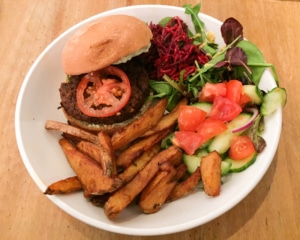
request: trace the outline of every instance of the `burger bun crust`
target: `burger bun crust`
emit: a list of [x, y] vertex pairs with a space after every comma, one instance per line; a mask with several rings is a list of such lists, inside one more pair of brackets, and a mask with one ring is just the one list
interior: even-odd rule
[[135, 17], [126, 15], [111, 15], [102, 18], [83, 27], [76, 31], [74, 35], [66, 42], [62, 52], [62, 64], [65, 73], [69, 75], [77, 75], [102, 69], [118, 61], [123, 58], [149, 46], [152, 38], [152, 32], [146, 23]]

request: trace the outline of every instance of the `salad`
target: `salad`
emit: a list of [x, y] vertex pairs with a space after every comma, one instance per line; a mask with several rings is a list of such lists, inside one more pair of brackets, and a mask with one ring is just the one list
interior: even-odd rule
[[[143, 55], [142, 59], [146, 64], [148, 72], [151, 78], [150, 85], [154, 93], [152, 98], [168, 98], [167, 110], [171, 111], [182, 98], [186, 98], [189, 104], [180, 107], [178, 115], [178, 126], [171, 134], [162, 141], [162, 149], [174, 144], [184, 150], [183, 160], [187, 167], [190, 174], [194, 172], [200, 164], [202, 157], [215, 150], [222, 156], [221, 172], [222, 176], [232, 172], [242, 171], [254, 163], [258, 154], [263, 151], [267, 144], [261, 135], [264, 130], [264, 118], [270, 115], [286, 103], [286, 90], [280, 87], [275, 67], [271, 64], [266, 62], [261, 52], [256, 45], [249, 41], [244, 39], [243, 32], [243, 26], [235, 18], [229, 18], [221, 25], [221, 32], [225, 45], [219, 47], [214, 41], [214, 33], [206, 32], [204, 24], [198, 16], [201, 4], [195, 6], [185, 5], [185, 13], [190, 15], [194, 26], [194, 32], [178, 17], [166, 17], [157, 24], [151, 23], [149, 25], [153, 33], [152, 45], [148, 53]], [[274, 89], [266, 92], [258, 88], [263, 73], [267, 68], [271, 70], [277, 85]]]

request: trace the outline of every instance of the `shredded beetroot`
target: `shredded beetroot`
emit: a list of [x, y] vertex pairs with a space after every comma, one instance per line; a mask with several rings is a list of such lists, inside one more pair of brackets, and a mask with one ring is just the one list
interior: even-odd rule
[[151, 61], [154, 62], [154, 67], [150, 75], [157, 78], [157, 79], [161, 79], [164, 74], [168, 75], [171, 79], [175, 80], [179, 80], [181, 70], [184, 70], [183, 78], [186, 79], [188, 75], [196, 71], [195, 60], [201, 66], [209, 61], [209, 57], [205, 53], [199, 49], [199, 47], [193, 44], [193, 40], [188, 35], [188, 29], [186, 24], [178, 17], [173, 17], [166, 26], [163, 27], [157, 24], [150, 23], [149, 26], [153, 33], [152, 46], [147, 57], [149, 62]]

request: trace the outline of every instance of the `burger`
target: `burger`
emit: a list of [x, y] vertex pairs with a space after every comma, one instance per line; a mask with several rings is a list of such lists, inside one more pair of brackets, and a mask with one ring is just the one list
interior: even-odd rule
[[84, 129], [91, 131], [100, 131], [113, 132], [127, 125], [143, 113], [150, 105], [149, 97], [150, 93], [148, 75], [143, 65], [138, 59], [138, 56], [149, 50], [151, 44], [152, 32], [146, 23], [135, 17], [126, 15], [110, 15], [102, 18], [94, 22], [77, 30], [68, 40], [65, 45], [62, 52], [62, 65], [67, 77], [67, 81], [62, 83], [59, 90], [61, 101], [60, 105], [69, 123]]

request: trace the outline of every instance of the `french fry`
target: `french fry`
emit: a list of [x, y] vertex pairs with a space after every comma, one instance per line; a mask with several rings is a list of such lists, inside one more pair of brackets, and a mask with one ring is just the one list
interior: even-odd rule
[[123, 184], [124, 184], [130, 181], [138, 172], [142, 170], [151, 159], [158, 153], [160, 149], [160, 145], [158, 144], [156, 144], [146, 151], [145, 151], [143, 155], [138, 158], [132, 163], [121, 173], [117, 176], [122, 180]]
[[101, 157], [101, 164], [105, 175], [109, 176], [116, 175], [117, 171], [116, 170], [116, 158], [115, 153], [112, 146], [111, 139], [109, 135], [103, 132], [99, 132], [98, 135], [99, 145]]
[[152, 158], [150, 162], [129, 182], [121, 188], [114, 192], [107, 201], [104, 206], [104, 211], [109, 220], [113, 220], [123, 211], [144, 188], [150, 181], [159, 170], [159, 165], [181, 153], [181, 150], [175, 146], [172, 146], [167, 149], [160, 152]]
[[175, 124], [176, 123], [178, 118], [178, 114], [179, 106], [188, 104], [187, 103], [187, 99], [185, 98], [183, 98], [175, 107], [171, 112], [163, 116], [154, 127], [145, 132], [142, 137], [144, 137], [152, 135], [156, 133], [167, 129], [171, 129]]
[[56, 194], [62, 194], [69, 193], [77, 191], [82, 190], [82, 185], [77, 176], [72, 176], [74, 177], [71, 177], [55, 182], [48, 186], [44, 193], [45, 194], [51, 195]]
[[98, 145], [87, 141], [81, 141], [76, 144], [76, 145], [78, 149], [79, 150], [83, 153], [90, 157], [91, 158], [95, 160], [100, 164], [101, 164], [101, 156], [100, 149]]
[[111, 145], [110, 138], [106, 133], [100, 132], [99, 131], [98, 136], [99, 144], [95, 144], [90, 142], [85, 141], [81, 141], [76, 145], [80, 151], [97, 161], [97, 162], [101, 164], [103, 170], [105, 175], [108, 176], [116, 175], [116, 157]]
[[68, 124], [56, 121], [51, 120], [47, 120], [45, 126], [46, 129], [49, 130], [53, 130], [60, 131], [63, 133], [68, 134], [93, 143], [97, 143], [98, 142], [98, 138], [97, 136], [93, 134], [88, 132], [81, 129]]
[[215, 151], [212, 152], [211, 152], [207, 155], [203, 157], [202, 156], [200, 167], [204, 189], [205, 193], [210, 196], [217, 196], [220, 194], [221, 182], [221, 162], [222, 160], [219, 154]]
[[[170, 193], [176, 184], [176, 180], [174, 178], [176, 171], [173, 165], [168, 162], [161, 164], [165, 167], [158, 172], [155, 176], [150, 182], [144, 189], [141, 194], [139, 200], [139, 206], [142, 211], [147, 214], [155, 213], [160, 210], [163, 204], [164, 204]], [[164, 166], [167, 165], [167, 169], [166, 166]]]
[[201, 178], [201, 174], [199, 166], [195, 171], [194, 173], [193, 173], [187, 178], [183, 181], [177, 184], [173, 189], [168, 197], [167, 201], [173, 201], [183, 197], [193, 192], [194, 192], [195, 188], [199, 182]]
[[78, 177], [85, 191], [90, 194], [95, 195], [99, 195], [114, 191], [122, 185], [122, 181], [116, 177], [111, 177], [105, 176], [102, 169], [100, 164], [88, 156], [84, 154], [78, 150], [66, 139], [62, 138], [59, 142], [65, 154], [70, 165]]
[[162, 99], [152, 107], [148, 110], [140, 117], [119, 131], [115, 132], [112, 136], [112, 145], [114, 150], [118, 150], [122, 149], [128, 145], [130, 143], [141, 136], [144, 133], [155, 126], [164, 113], [167, 105], [167, 99]]
[[133, 161], [139, 157], [146, 151], [151, 148], [151, 147], [157, 143], [158, 143], [165, 137], [169, 134], [169, 131], [164, 131], [150, 136], [140, 140], [130, 146], [125, 150], [121, 152], [116, 161], [118, 172], [122, 171], [128, 167]]
[[111, 194], [109, 193], [105, 193], [107, 194], [100, 195], [96, 195], [90, 196], [90, 200], [93, 205], [99, 207], [103, 207], [106, 201], [107, 201]]
[[181, 179], [185, 176], [187, 172], [187, 168], [186, 164], [182, 163], [180, 164], [176, 167], [176, 176], [174, 177], [176, 180], [180, 180]]

